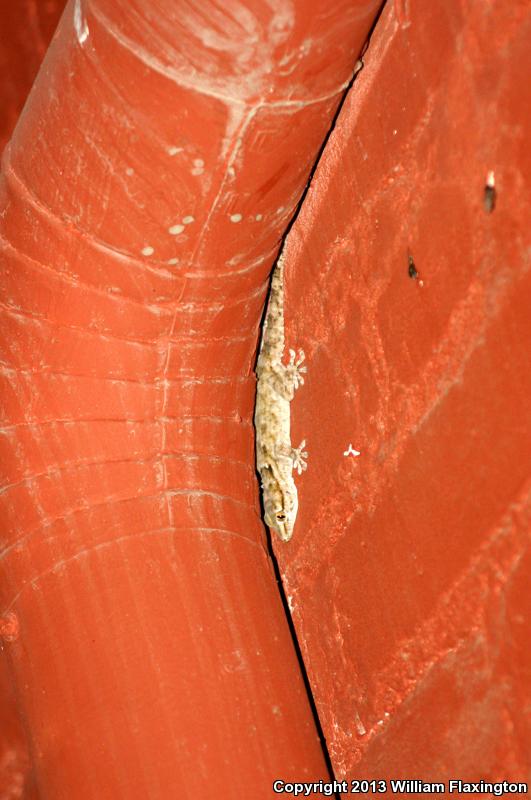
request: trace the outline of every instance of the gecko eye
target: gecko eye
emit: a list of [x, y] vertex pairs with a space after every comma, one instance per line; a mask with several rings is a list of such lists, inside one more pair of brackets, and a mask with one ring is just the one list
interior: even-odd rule
[[275, 516], [278, 522], [285, 522], [286, 520], [286, 515], [284, 511], [278, 511]]

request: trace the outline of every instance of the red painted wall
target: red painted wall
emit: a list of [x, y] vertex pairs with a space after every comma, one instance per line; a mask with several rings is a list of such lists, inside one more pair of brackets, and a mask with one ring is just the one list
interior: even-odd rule
[[[529, 335], [530, 110], [526, 97], [531, 64], [529, 3], [495, 4], [475, 0], [434, 2], [388, 3], [365, 55], [365, 64], [345, 103], [289, 239], [286, 261], [288, 343], [306, 351], [309, 373], [293, 404], [293, 439], [306, 438], [310, 466], [299, 483], [299, 521], [291, 544], [275, 547], [337, 777], [490, 780], [524, 780], [529, 777], [530, 729], [529, 566], [530, 396]], [[485, 187], [493, 171], [496, 195], [494, 210], [485, 205]], [[418, 274], [410, 278], [410, 256]]]
[[0, 0], [0, 154], [9, 139], [39, 68], [51, 38], [65, 5], [65, 0]]

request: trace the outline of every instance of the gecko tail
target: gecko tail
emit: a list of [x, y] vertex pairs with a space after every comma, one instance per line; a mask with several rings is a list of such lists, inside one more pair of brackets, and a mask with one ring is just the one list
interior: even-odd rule
[[267, 308], [263, 324], [261, 348], [258, 363], [260, 365], [267, 362], [281, 361], [284, 349], [284, 257], [282, 251], [272, 272]]
[[271, 281], [271, 293], [278, 293], [281, 297], [283, 296], [284, 278], [284, 250], [282, 249], [275, 265]]

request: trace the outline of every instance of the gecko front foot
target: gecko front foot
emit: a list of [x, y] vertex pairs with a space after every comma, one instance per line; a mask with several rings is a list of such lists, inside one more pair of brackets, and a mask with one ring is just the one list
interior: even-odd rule
[[299, 475], [307, 469], [307, 464], [308, 452], [304, 450], [307, 441], [303, 440], [297, 448], [292, 448], [291, 454], [293, 463], [293, 469], [297, 471]]
[[292, 349], [289, 350], [290, 357], [288, 365], [285, 368], [286, 374], [294, 389], [295, 389], [304, 384], [304, 379], [303, 375], [307, 370], [306, 366], [301, 366], [306, 358], [303, 350], [299, 349], [297, 353]]

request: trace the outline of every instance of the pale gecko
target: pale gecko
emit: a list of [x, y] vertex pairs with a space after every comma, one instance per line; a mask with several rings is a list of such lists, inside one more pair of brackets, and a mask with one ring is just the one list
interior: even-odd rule
[[260, 350], [256, 370], [258, 380], [254, 420], [256, 432], [256, 461], [261, 480], [265, 522], [284, 541], [289, 541], [292, 536], [298, 509], [298, 497], [293, 475], [295, 469], [300, 475], [307, 466], [306, 462], [305, 439], [296, 449], [291, 446], [290, 423], [290, 405], [297, 387], [304, 383], [303, 373], [307, 370], [302, 366], [305, 357], [302, 349], [289, 351], [290, 358], [287, 365], [282, 363], [285, 345], [284, 320], [284, 259], [281, 253], [272, 275], [270, 293], [263, 327]]

